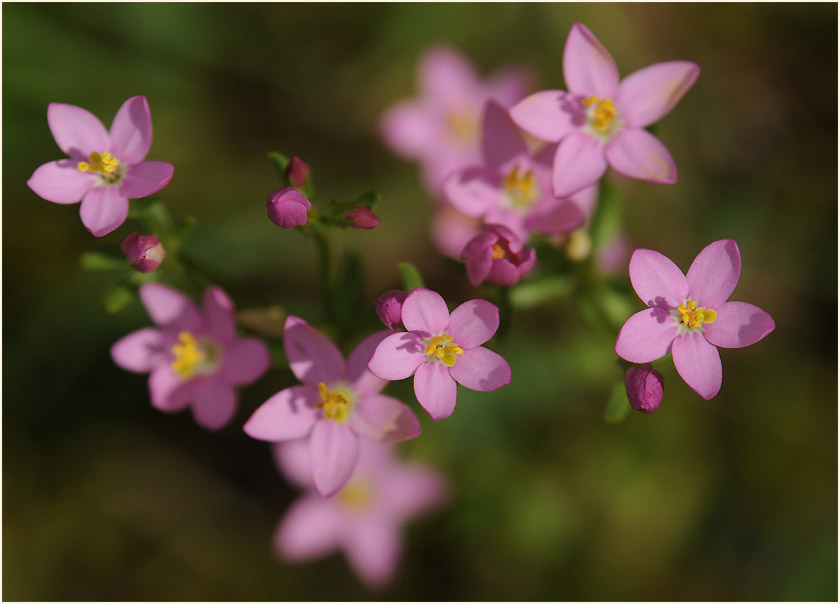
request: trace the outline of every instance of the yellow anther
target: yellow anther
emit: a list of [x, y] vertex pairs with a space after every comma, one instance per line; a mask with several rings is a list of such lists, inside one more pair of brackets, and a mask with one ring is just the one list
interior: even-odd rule
[[594, 108], [589, 116], [589, 123], [594, 130], [601, 134], [607, 134], [615, 121], [617, 114], [615, 107], [611, 99], [608, 98], [600, 99], [596, 95], [582, 100], [581, 105], [585, 107], [589, 107], [594, 105]]
[[180, 377], [186, 379], [191, 377], [197, 372], [201, 365], [205, 364], [208, 359], [207, 351], [202, 348], [192, 333], [183, 330], [178, 337], [179, 343], [172, 346], [172, 352], [175, 357], [171, 364], [172, 370]]
[[463, 350], [457, 344], [453, 343], [452, 337], [446, 333], [441, 335], [430, 338], [425, 354], [443, 362], [448, 367], [454, 366], [456, 360], [456, 355], [463, 355]]
[[518, 165], [512, 168], [505, 176], [503, 180], [503, 188], [508, 194], [512, 202], [515, 206], [527, 207], [533, 202], [538, 195], [538, 191], [532, 170], [521, 171]]
[[680, 315], [680, 322], [685, 326], [692, 329], [699, 329], [703, 323], [709, 324], [716, 320], [716, 310], [698, 307], [698, 302], [691, 300], [687, 300], [677, 308]]
[[322, 400], [314, 406], [323, 410], [324, 417], [342, 424], [348, 419], [352, 404], [352, 398], [350, 393], [341, 388], [330, 391], [324, 382], [319, 382], [318, 387], [319, 395]]
[[89, 155], [88, 162], [81, 161], [77, 164], [77, 168], [83, 172], [98, 172], [104, 175], [110, 175], [118, 168], [120, 161], [109, 152], [98, 153], [94, 151]]
[[582, 106], [590, 106], [599, 102], [599, 97], [597, 96], [592, 96], [582, 100], [581, 103]]
[[500, 259], [505, 258], [506, 255], [504, 250], [499, 244], [495, 243], [491, 245], [492, 251], [492, 259]]

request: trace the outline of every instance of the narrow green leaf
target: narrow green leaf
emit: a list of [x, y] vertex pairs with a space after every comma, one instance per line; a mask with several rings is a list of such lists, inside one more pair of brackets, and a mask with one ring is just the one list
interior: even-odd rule
[[410, 291], [416, 288], [424, 287], [422, 276], [416, 267], [410, 263], [402, 262], [397, 267], [402, 279], [404, 288], [406, 291]]
[[80, 267], [86, 270], [102, 270], [125, 269], [129, 266], [125, 255], [115, 250], [95, 250], [84, 252], [80, 257]]
[[603, 418], [606, 423], [618, 423], [624, 420], [631, 408], [627, 395], [623, 379], [620, 379], [613, 384], [604, 412]]

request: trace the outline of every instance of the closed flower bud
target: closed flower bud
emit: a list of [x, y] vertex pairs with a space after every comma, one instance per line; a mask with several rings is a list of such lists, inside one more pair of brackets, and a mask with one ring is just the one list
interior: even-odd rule
[[290, 183], [296, 188], [301, 189], [308, 186], [311, 182], [311, 170], [307, 163], [295, 155], [290, 161], [287, 170], [287, 176]]
[[632, 408], [644, 413], [652, 413], [658, 410], [664, 393], [664, 377], [649, 364], [645, 365], [628, 369], [625, 375], [625, 384], [627, 395]]
[[385, 326], [392, 331], [395, 331], [395, 325], [401, 324], [401, 315], [402, 305], [406, 298], [409, 292], [398, 290], [391, 290], [381, 295], [376, 302], [376, 313]]
[[121, 248], [133, 268], [142, 273], [147, 273], [153, 271], [160, 265], [164, 258], [165, 254], [163, 246], [157, 236], [153, 235], [142, 235], [138, 233], [132, 233], [125, 238], [121, 244]]
[[274, 191], [267, 197], [267, 211], [269, 219], [276, 225], [286, 229], [307, 224], [307, 214], [311, 207], [311, 202], [295, 187], [286, 187]]
[[465, 261], [469, 280], [473, 286], [485, 281], [500, 286], [512, 286], [535, 265], [536, 257], [535, 250], [531, 248], [524, 248], [521, 241], [512, 230], [502, 225], [487, 225], [486, 229], [469, 241], [462, 252], [462, 257]]
[[352, 228], [363, 229], [372, 229], [380, 225], [380, 218], [369, 208], [360, 204], [354, 208], [344, 216], [350, 222], [349, 226]]

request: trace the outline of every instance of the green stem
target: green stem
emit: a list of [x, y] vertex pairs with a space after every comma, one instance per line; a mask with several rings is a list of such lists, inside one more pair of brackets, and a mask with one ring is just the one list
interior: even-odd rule
[[324, 301], [324, 305], [327, 315], [334, 324], [335, 320], [335, 308], [332, 296], [331, 277], [331, 257], [329, 241], [322, 229], [316, 227], [311, 231], [318, 251], [319, 259], [319, 263], [322, 285], [322, 294]]

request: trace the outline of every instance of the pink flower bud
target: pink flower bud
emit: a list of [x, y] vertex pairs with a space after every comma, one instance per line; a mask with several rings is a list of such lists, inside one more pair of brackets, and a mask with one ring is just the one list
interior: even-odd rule
[[467, 243], [462, 253], [462, 258], [466, 261], [467, 275], [473, 286], [485, 281], [501, 286], [512, 286], [532, 268], [536, 260], [536, 254], [533, 248], [525, 249], [516, 234], [504, 225], [487, 225], [484, 230]]
[[307, 223], [307, 214], [311, 207], [311, 202], [295, 187], [285, 187], [272, 192], [267, 199], [267, 210], [269, 219], [276, 225], [286, 229]]
[[380, 225], [380, 218], [369, 208], [360, 204], [354, 208], [344, 216], [350, 223], [349, 227], [359, 229], [372, 229]]
[[649, 364], [645, 365], [628, 369], [625, 375], [625, 386], [630, 405], [635, 409], [644, 413], [652, 413], [658, 410], [664, 393], [664, 377]]
[[160, 265], [164, 258], [165, 254], [163, 246], [157, 236], [153, 235], [142, 235], [138, 233], [130, 233], [121, 243], [121, 248], [133, 268], [142, 273], [147, 273], [153, 271]]
[[398, 290], [391, 290], [381, 295], [376, 302], [376, 311], [378, 316], [385, 326], [392, 331], [395, 331], [395, 325], [401, 324], [401, 315], [402, 305], [406, 298], [409, 292]]
[[301, 189], [309, 185], [311, 181], [311, 170], [308, 164], [295, 155], [290, 161], [287, 170], [287, 176], [292, 185], [297, 188]]

